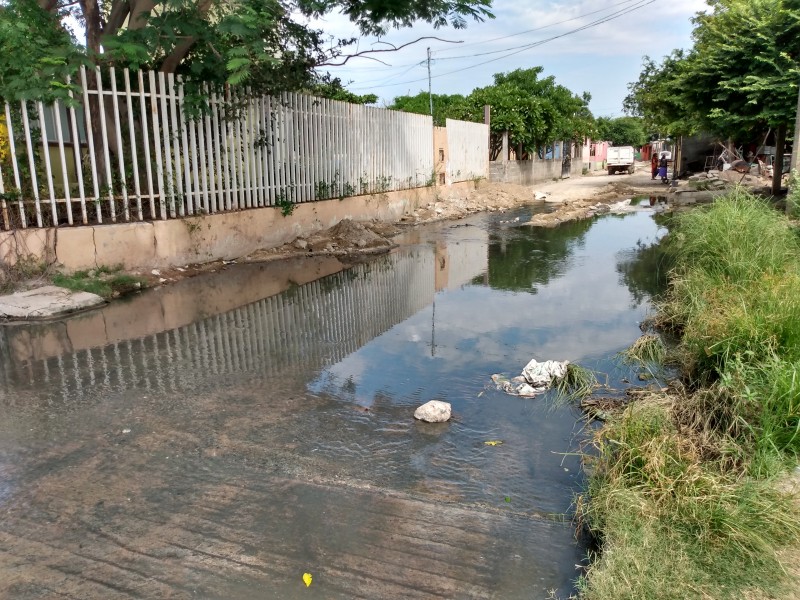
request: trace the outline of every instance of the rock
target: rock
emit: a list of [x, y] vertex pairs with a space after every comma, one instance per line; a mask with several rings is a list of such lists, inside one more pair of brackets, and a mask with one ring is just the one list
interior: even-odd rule
[[293, 244], [296, 249], [302, 250], [306, 250], [308, 247], [308, 242], [305, 240], [301, 239], [297, 239]]
[[106, 302], [101, 297], [87, 292], [75, 292], [54, 286], [47, 286], [35, 289], [0, 297], [0, 317], [15, 319], [29, 319], [48, 318], [100, 305]]
[[440, 422], [445, 422], [449, 420], [451, 416], [451, 405], [447, 402], [432, 400], [417, 408], [414, 413], [415, 419], [433, 423]]
[[748, 173], [750, 170], [750, 164], [743, 160], [735, 160], [730, 167], [738, 173]]

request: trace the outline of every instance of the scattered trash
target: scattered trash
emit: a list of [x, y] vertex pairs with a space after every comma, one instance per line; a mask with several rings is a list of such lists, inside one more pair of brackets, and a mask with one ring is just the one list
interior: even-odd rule
[[533, 358], [524, 368], [521, 375], [511, 379], [501, 374], [492, 374], [492, 379], [498, 389], [510, 394], [525, 397], [531, 397], [544, 392], [557, 380], [563, 378], [566, 374], [569, 361], [556, 361], [550, 360], [540, 363]]
[[631, 204], [631, 199], [626, 199], [612, 204], [608, 206], [610, 213], [615, 214], [622, 214], [636, 211], [637, 207]]
[[500, 440], [490, 440], [488, 441], [484, 441], [484, 444], [490, 446], [495, 446], [502, 445], [504, 441]]
[[304, 583], [305, 583], [306, 587], [309, 587], [311, 584], [313, 579], [312, 574], [308, 573], [304, 573], [302, 577]]
[[122, 431], [123, 434], [127, 434], [131, 432], [131, 429], [129, 428], [124, 428]]
[[157, 269], [153, 269], [151, 272], [152, 275], [156, 276], [160, 276], [160, 271]]
[[511, 502], [511, 498], [508, 496], [507, 495], [504, 499], [504, 500], [506, 503], [510, 503]]
[[432, 400], [415, 409], [414, 417], [419, 420], [432, 423], [439, 422], [445, 422], [449, 420], [451, 416], [451, 404], [442, 401]]
[[224, 260], [222, 261], [223, 265], [225, 265], [236, 264], [236, 260]]
[[533, 193], [535, 201], [536, 200], [545, 200], [549, 194], [550, 193], [544, 192], [534, 191]]

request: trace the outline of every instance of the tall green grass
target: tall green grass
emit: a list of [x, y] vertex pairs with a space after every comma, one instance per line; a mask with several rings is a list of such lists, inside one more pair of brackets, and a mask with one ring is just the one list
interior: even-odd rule
[[[758, 589], [779, 596], [787, 581], [775, 550], [800, 543], [800, 521], [796, 503], [777, 489], [773, 480], [786, 464], [795, 464], [800, 453], [800, 242], [794, 226], [762, 200], [738, 188], [709, 207], [681, 214], [674, 224], [666, 246], [674, 261], [669, 292], [657, 319], [679, 337], [678, 355], [685, 390], [632, 405], [597, 434], [589, 487], [577, 513], [600, 535], [604, 546], [582, 586], [582, 598], [741, 598], [745, 589]], [[648, 337], [630, 350], [631, 357], [658, 360], [658, 344]]]

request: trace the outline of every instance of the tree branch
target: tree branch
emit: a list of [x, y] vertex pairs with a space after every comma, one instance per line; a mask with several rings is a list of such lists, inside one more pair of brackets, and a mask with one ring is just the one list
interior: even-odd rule
[[424, 36], [410, 42], [408, 42], [399, 46], [396, 46], [387, 42], [376, 42], [389, 45], [392, 48], [382, 49], [373, 49], [360, 51], [346, 56], [342, 62], [334, 63], [330, 62], [318, 63], [316, 67], [329, 66], [341, 66], [347, 63], [350, 59], [358, 57], [371, 58], [365, 55], [377, 53], [396, 52], [406, 47], [417, 43], [423, 40], [432, 39], [448, 43], [463, 43], [463, 41], [458, 41], [448, 40], [432, 36]]

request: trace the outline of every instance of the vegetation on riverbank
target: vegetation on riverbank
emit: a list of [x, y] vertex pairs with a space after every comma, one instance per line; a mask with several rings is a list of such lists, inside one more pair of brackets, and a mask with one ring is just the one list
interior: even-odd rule
[[645, 361], [674, 362], [682, 376], [666, 393], [658, 392], [631, 404], [613, 418], [595, 435], [587, 494], [578, 501], [578, 516], [598, 535], [603, 547], [580, 586], [582, 599], [742, 598], [749, 593], [782, 594], [790, 583], [777, 552], [800, 544], [797, 499], [780, 491], [775, 481], [796, 465], [800, 444], [800, 236], [791, 224], [762, 200], [737, 189], [708, 207], [679, 215], [665, 244], [673, 264], [667, 298], [659, 307], [658, 325], [678, 338], [677, 346], [664, 353], [651, 336], [627, 354]]
[[56, 273], [51, 277], [53, 284], [75, 291], [84, 291], [96, 294], [107, 300], [144, 288], [146, 282], [142, 279], [122, 272], [122, 266], [112, 267], [103, 266], [89, 271], [80, 271], [70, 274]]

